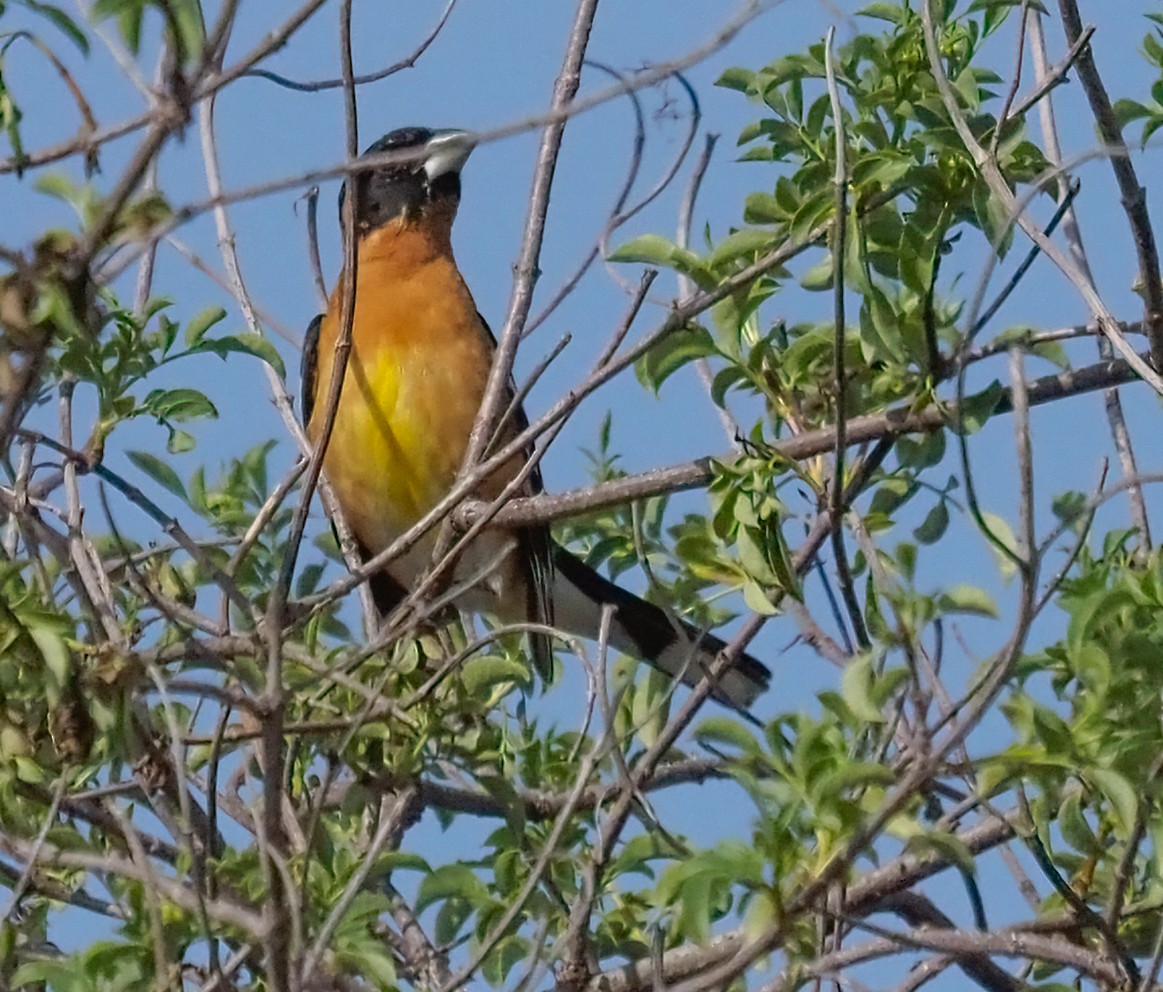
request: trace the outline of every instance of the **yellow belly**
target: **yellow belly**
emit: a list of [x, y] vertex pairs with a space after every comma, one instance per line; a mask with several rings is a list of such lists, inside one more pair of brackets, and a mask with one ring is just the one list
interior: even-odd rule
[[367, 358], [359, 346], [352, 352], [335, 426], [325, 459], [325, 470], [352, 529], [369, 550], [379, 551], [407, 530], [445, 496], [455, 481], [481, 395], [479, 388], [465, 388], [462, 362], [443, 350], [440, 355], [430, 348], [395, 347], [381, 342]]

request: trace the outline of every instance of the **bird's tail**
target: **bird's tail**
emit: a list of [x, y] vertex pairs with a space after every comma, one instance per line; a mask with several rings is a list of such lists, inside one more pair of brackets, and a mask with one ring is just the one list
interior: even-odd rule
[[[616, 608], [611, 622], [609, 642], [615, 649], [643, 660], [669, 676], [679, 678], [687, 685], [696, 685], [726, 645], [722, 640], [672, 616], [662, 609], [619, 587], [606, 579], [562, 547], [555, 545], [553, 549], [554, 576], [553, 597], [555, 626], [579, 636], [595, 638], [600, 628], [603, 607], [608, 605]], [[758, 695], [768, 688], [771, 673], [767, 667], [750, 655], [742, 653], [720, 677], [712, 692], [714, 699], [745, 713]]]

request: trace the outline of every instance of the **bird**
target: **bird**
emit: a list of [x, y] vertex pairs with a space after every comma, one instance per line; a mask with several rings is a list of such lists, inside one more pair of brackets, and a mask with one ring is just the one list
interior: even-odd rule
[[[369, 146], [362, 158], [377, 156], [389, 161], [353, 173], [340, 192], [341, 226], [345, 215], [344, 198], [352, 194], [357, 261], [351, 344], [345, 375], [322, 468], [364, 562], [389, 546], [446, 496], [456, 482], [493, 363], [496, 342], [458, 268], [452, 248], [452, 229], [461, 196], [461, 172], [477, 142], [473, 133], [464, 130], [404, 127], [392, 131]], [[484, 529], [458, 557], [451, 582], [482, 576], [455, 600], [459, 610], [492, 615], [503, 622], [532, 622], [597, 640], [605, 608], [612, 607], [608, 645], [694, 686], [725, 646], [723, 641], [611, 582], [552, 539], [546, 526]], [[345, 280], [341, 274], [323, 312], [310, 323], [302, 353], [302, 413], [309, 442], [320, 444], [343, 309]], [[368, 580], [378, 613], [388, 617], [431, 565], [439, 528], [435, 528]], [[712, 698], [744, 714], [770, 683], [770, 670], [752, 656], [742, 652], [712, 687]], [[532, 449], [498, 467], [472, 494], [479, 499], [495, 500], [525, 466]], [[519, 403], [498, 436], [504, 445], [528, 424]], [[551, 658], [548, 638], [533, 634], [530, 652], [543, 674]], [[531, 495], [543, 491], [540, 471], [532, 469], [517, 495]]]

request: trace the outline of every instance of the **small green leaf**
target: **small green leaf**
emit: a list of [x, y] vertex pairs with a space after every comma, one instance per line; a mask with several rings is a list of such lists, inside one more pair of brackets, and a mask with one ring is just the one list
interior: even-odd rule
[[879, 0], [865, 6], [855, 13], [859, 16], [883, 20], [897, 25], [901, 23], [904, 16], [901, 5], [897, 3], [884, 2]]
[[14, 755], [11, 759], [16, 769], [17, 778], [23, 782], [34, 785], [44, 784], [48, 776], [48, 772], [39, 763], [24, 755]]
[[1007, 521], [998, 515], [988, 512], [982, 512], [981, 517], [993, 537], [1003, 545], [1011, 554], [1005, 555], [987, 536], [991, 548], [994, 552], [998, 562], [1000, 571], [1005, 578], [1011, 578], [1016, 571], [1016, 565], [1013, 558], [1020, 557], [1018, 550], [1018, 541]]
[[187, 347], [192, 347], [200, 343], [210, 328], [226, 318], [226, 310], [220, 307], [210, 307], [201, 311], [187, 324], [184, 336], [184, 340]]
[[40, 14], [50, 21], [76, 45], [84, 55], [88, 55], [90, 51], [88, 38], [71, 17], [54, 4], [43, 2], [39, 0], [20, 0], [24, 6]]
[[1081, 805], [1081, 797], [1078, 789], [1074, 788], [1066, 795], [1059, 809], [1059, 824], [1065, 841], [1077, 851], [1087, 856], [1101, 853], [1101, 846], [1087, 821]]
[[238, 335], [212, 339], [204, 339], [190, 349], [190, 353], [211, 352], [224, 359], [231, 352], [248, 354], [267, 362], [281, 378], [286, 379], [286, 369], [283, 360], [269, 340], [256, 333], [244, 333]]
[[141, 45], [141, 29], [147, 0], [95, 0], [90, 10], [90, 17], [97, 21], [116, 17], [123, 38], [133, 55], [139, 54]]
[[185, 431], [177, 429], [171, 429], [167, 441], [167, 452], [171, 454], [180, 454], [193, 450], [196, 446], [196, 439], [189, 433]]
[[[670, 267], [675, 256], [684, 251], [666, 238], [653, 234], [647, 234], [632, 239], [613, 251], [608, 257], [610, 262], [641, 263], [665, 266]], [[698, 257], [688, 252], [693, 259]]]
[[958, 837], [938, 829], [928, 829], [914, 835], [907, 840], [906, 848], [919, 853], [934, 853], [950, 864], [972, 876], [976, 876], [976, 865], [973, 853]]
[[889, 516], [915, 495], [919, 488], [914, 480], [907, 475], [897, 475], [884, 480], [874, 493], [870, 506], [870, 512]]
[[903, 436], [897, 439], [895, 446], [897, 457], [902, 466], [919, 469], [931, 467], [939, 463], [944, 456], [946, 449], [946, 433], [941, 431], [915, 437]]
[[28, 631], [41, 654], [48, 672], [52, 677], [58, 690], [67, 686], [72, 676], [73, 666], [69, 649], [58, 629], [48, 623], [40, 622], [28, 624]]
[[1136, 120], [1152, 116], [1153, 110], [1142, 103], [1126, 98], [1120, 98], [1114, 102], [1113, 110], [1121, 128], [1125, 127]]
[[701, 746], [724, 745], [737, 750], [745, 756], [753, 756], [759, 754], [759, 745], [750, 730], [737, 720], [724, 716], [715, 716], [702, 720], [694, 732], [695, 739]]
[[170, 420], [180, 422], [203, 417], [217, 418], [218, 412], [213, 403], [200, 391], [188, 388], [181, 388], [169, 390], [152, 390], [143, 401], [143, 408], [161, 420]]
[[607, 259], [613, 262], [636, 262], [667, 267], [692, 279], [700, 289], [709, 290], [716, 285], [717, 279], [708, 265], [693, 252], [679, 247], [661, 236], [648, 234], [633, 239], [614, 251]]
[[937, 597], [937, 606], [943, 613], [960, 613], [995, 618], [999, 615], [995, 604], [991, 596], [980, 588], [965, 584], [960, 584], [950, 588]]
[[181, 479], [171, 467], [158, 457], [146, 452], [138, 451], [128, 451], [127, 456], [136, 467], [173, 494], [184, 500], [188, 499], [187, 494]]
[[482, 963], [481, 972], [486, 981], [495, 988], [502, 986], [513, 967], [529, 958], [529, 942], [517, 935], [510, 935], [501, 939], [493, 950]]
[[186, 63], [190, 63], [201, 57], [203, 40], [202, 17], [200, 0], [165, 0], [172, 12], [176, 28], [175, 46]]
[[436, 902], [453, 898], [462, 899], [471, 906], [484, 905], [488, 899], [488, 892], [483, 882], [464, 864], [454, 863], [441, 866], [421, 880], [417, 894], [415, 910], [417, 915]]
[[957, 415], [954, 419], [955, 425], [960, 427], [961, 433], [967, 436], [975, 433], [982, 428], [997, 408], [1005, 392], [1000, 382], [995, 379], [987, 388], [973, 395], [965, 398], [957, 409]]
[[742, 592], [746, 606], [754, 612], [763, 616], [774, 616], [778, 612], [776, 608], [771, 602], [764, 590], [752, 579], [747, 579], [742, 586]]
[[513, 684], [527, 684], [529, 677], [529, 670], [521, 663], [510, 659], [499, 657], [485, 657], [471, 660], [461, 668], [460, 678], [469, 696], [487, 696], [492, 689], [500, 685]]
[[947, 505], [944, 499], [940, 499], [930, 510], [922, 524], [913, 530], [913, 535], [918, 542], [928, 545], [934, 544], [944, 535], [950, 520]]
[[814, 292], [826, 291], [832, 289], [833, 283], [833, 265], [832, 258], [828, 256], [803, 274], [800, 279], [800, 286], [806, 290]]
[[753, 71], [739, 67], [730, 67], [724, 71], [716, 81], [715, 85], [745, 93], [747, 93], [753, 85], [757, 74]]
[[1121, 836], [1125, 836], [1131, 832], [1137, 819], [1139, 807], [1139, 799], [1137, 791], [1130, 781], [1120, 773], [1109, 769], [1093, 768], [1086, 770], [1086, 775], [1110, 802], [1120, 822]]
[[706, 263], [717, 270], [729, 263], [741, 258], [748, 259], [771, 248], [774, 236], [771, 231], [755, 228], [744, 228], [732, 233], [715, 248]]
[[746, 372], [740, 366], [731, 364], [716, 373], [713, 379], [710, 391], [713, 402], [721, 408], [725, 408], [726, 394], [733, 386], [746, 379]]
[[640, 382], [657, 395], [662, 384], [675, 372], [692, 361], [717, 353], [713, 340], [707, 330], [697, 325], [690, 325], [666, 336], [646, 353], [634, 366]]
[[1084, 493], [1076, 491], [1068, 491], [1057, 495], [1051, 501], [1052, 512], [1064, 525], [1072, 525], [1082, 520], [1086, 515], [1088, 503], [1088, 499]]
[[868, 654], [862, 654], [853, 659], [845, 669], [841, 679], [841, 697], [856, 718], [867, 723], [880, 724], [886, 722], [884, 715], [874, 700], [875, 675], [872, 664], [872, 657]]

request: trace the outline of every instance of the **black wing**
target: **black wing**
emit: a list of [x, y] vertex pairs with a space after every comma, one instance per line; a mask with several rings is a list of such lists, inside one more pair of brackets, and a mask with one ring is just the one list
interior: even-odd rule
[[309, 424], [313, 411], [318, 372], [318, 347], [323, 315], [321, 314], [315, 317], [310, 324], [304, 337], [301, 358], [301, 398], [302, 418], [304, 429]]

